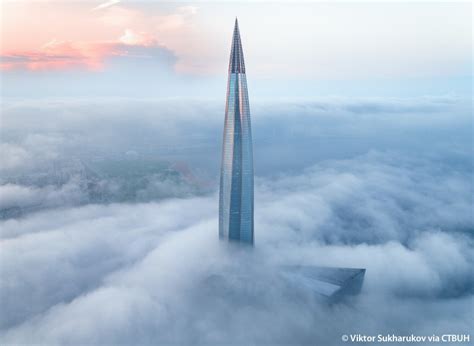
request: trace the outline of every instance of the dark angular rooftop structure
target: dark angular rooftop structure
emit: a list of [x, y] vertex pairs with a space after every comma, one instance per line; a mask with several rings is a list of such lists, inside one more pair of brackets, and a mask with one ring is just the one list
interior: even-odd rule
[[238, 302], [243, 305], [258, 305], [261, 296], [269, 293], [269, 289], [278, 291], [280, 296], [293, 301], [303, 301], [308, 300], [328, 304], [334, 304], [346, 301], [348, 298], [358, 295], [361, 290], [366, 269], [310, 266], [274, 266], [266, 264], [251, 268], [247, 264], [240, 266], [234, 266], [223, 268], [208, 276], [204, 281], [205, 292], [210, 296], [223, 298]]
[[325, 301], [332, 303], [338, 302], [347, 296], [360, 294], [365, 274], [365, 269], [353, 268], [322, 267], [314, 266], [286, 266], [281, 268], [281, 274], [288, 284], [295, 287], [295, 289], [302, 289]]

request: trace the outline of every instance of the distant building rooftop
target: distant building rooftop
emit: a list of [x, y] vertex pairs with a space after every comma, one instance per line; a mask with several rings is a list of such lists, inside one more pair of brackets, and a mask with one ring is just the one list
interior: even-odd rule
[[338, 301], [346, 296], [353, 295], [360, 293], [364, 279], [366, 269], [352, 268], [319, 267], [315, 266], [283, 266], [280, 274], [286, 279], [288, 283], [296, 288], [307, 290], [312, 293], [332, 302]]
[[269, 283], [274, 287], [280, 287], [288, 297], [292, 299], [309, 298], [328, 303], [336, 303], [342, 301], [347, 297], [360, 294], [365, 274], [365, 269], [351, 268], [341, 268], [310, 266], [278, 266], [273, 269], [267, 268], [262, 277], [260, 272], [236, 270], [231, 269], [209, 275], [205, 280], [206, 288], [218, 296], [224, 296], [231, 299], [249, 303], [256, 301], [260, 295], [268, 291]]

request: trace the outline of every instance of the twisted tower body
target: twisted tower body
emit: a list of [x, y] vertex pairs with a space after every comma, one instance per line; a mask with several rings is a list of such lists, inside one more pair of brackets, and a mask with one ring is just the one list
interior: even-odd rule
[[250, 113], [244, 59], [237, 19], [235, 23], [229, 66], [223, 142], [222, 159], [220, 181], [219, 210], [219, 238], [253, 244], [254, 240], [254, 187], [253, 156]]

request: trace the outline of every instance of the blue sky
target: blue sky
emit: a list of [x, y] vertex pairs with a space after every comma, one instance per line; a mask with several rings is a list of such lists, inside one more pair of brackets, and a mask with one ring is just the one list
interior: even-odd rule
[[[253, 98], [310, 97], [334, 95], [351, 96], [370, 96], [471, 95], [472, 62], [471, 3], [319, 3], [229, 3], [207, 2], [202, 3], [116, 2], [45, 2], [10, 2], [3, 4], [4, 12], [9, 14], [3, 22], [2, 75], [2, 94], [6, 96], [27, 97], [93, 97], [97, 96], [144, 97], [201, 97], [219, 99], [224, 89], [234, 18], [239, 17], [248, 74], [250, 94]], [[27, 22], [21, 35], [15, 34], [15, 24], [19, 20]], [[45, 23], [30, 19], [35, 13], [54, 20]]]

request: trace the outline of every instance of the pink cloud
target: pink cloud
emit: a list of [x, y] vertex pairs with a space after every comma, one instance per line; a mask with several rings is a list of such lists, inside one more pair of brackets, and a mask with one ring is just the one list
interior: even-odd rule
[[33, 51], [9, 52], [2, 54], [0, 62], [0, 69], [4, 70], [21, 69], [25, 69], [33, 71], [44, 70], [60, 70], [77, 68], [89, 70], [101, 70], [104, 66], [104, 62], [106, 58], [116, 56], [128, 56], [130, 47], [160, 47], [157, 41], [150, 35], [144, 32], [136, 32], [130, 29], [126, 29], [124, 35], [117, 40], [109, 41], [87, 42], [78, 42], [53, 40], [42, 46], [39, 50]]
[[149, 34], [145, 32], [136, 32], [132, 30], [128, 29], [126, 29], [124, 35], [119, 38], [119, 42], [120, 42], [127, 45], [150, 46], [154, 46], [158, 45], [158, 42]]

